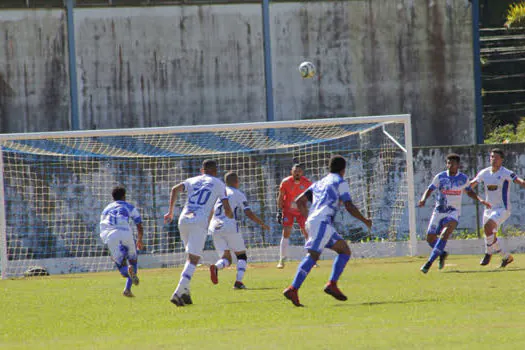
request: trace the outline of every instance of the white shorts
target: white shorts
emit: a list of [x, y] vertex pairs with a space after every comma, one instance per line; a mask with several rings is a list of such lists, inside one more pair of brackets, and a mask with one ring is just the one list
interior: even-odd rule
[[181, 238], [184, 244], [185, 250], [186, 253], [194, 255], [202, 256], [202, 254], [206, 240], [208, 228], [207, 222], [196, 222], [190, 221], [180, 220], [178, 226]]
[[106, 243], [113, 259], [119, 266], [126, 260], [137, 261], [137, 254], [135, 242], [132, 235], [131, 231], [114, 231], [108, 235], [106, 239]]
[[333, 225], [325, 221], [319, 221], [307, 221], [305, 225], [306, 230], [308, 234], [308, 239], [305, 244], [305, 249], [309, 250], [313, 250], [321, 253], [324, 248], [330, 248], [339, 240], [343, 240], [343, 237], [338, 234], [335, 230]]
[[483, 225], [485, 225], [489, 220], [493, 220], [497, 225], [496, 230], [498, 230], [503, 223], [510, 217], [510, 210], [508, 210], [502, 207], [498, 208], [484, 209], [483, 221]]
[[223, 220], [212, 220], [209, 229], [209, 233], [212, 235], [215, 248], [219, 255], [219, 256], [223, 256], [224, 251], [229, 250], [234, 252], [245, 251], [246, 249], [244, 241], [241, 234], [238, 231], [237, 222], [233, 220], [221, 221]]
[[457, 210], [453, 210], [445, 213], [441, 213], [434, 211], [432, 215], [428, 225], [427, 234], [435, 234], [440, 235], [445, 225], [450, 222], [453, 221], [459, 222], [459, 218]]

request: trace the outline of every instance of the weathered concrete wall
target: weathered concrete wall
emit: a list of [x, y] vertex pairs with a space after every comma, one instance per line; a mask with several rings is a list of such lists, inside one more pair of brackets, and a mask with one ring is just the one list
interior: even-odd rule
[[248, 121], [266, 121], [261, 9], [259, 5], [215, 5], [211, 6], [158, 7], [154, 8], [78, 9], [75, 14], [81, 119], [81, 127], [87, 129], [203, 124]]
[[[474, 144], [474, 104], [470, 10], [462, 1], [406, 0], [275, 3], [271, 5], [271, 40], [276, 121], [338, 115], [365, 115], [413, 113], [414, 145]], [[261, 8], [259, 4], [176, 6], [121, 8], [79, 8], [75, 10], [75, 25], [80, 123], [81, 129], [90, 129], [266, 121], [265, 88]], [[68, 129], [69, 99], [65, 13], [61, 10], [1, 11], [0, 26], [4, 39], [0, 46], [0, 132], [17, 132]], [[314, 60], [320, 73], [313, 80], [301, 80], [296, 67], [304, 59]]]
[[0, 132], [50, 131], [59, 130], [67, 130], [69, 126], [69, 97], [70, 93], [68, 75], [66, 21], [64, 12], [60, 10], [33, 10], [29, 11], [15, 10], [2, 10], [0, 16]]
[[[471, 19], [470, 10], [463, 1], [405, 0], [356, 1], [277, 3], [271, 5], [272, 20], [271, 25], [272, 34], [273, 74], [275, 94], [276, 119], [295, 119], [337, 114], [352, 115], [365, 115], [413, 113], [414, 145], [475, 144], [474, 132], [475, 118], [474, 114]], [[318, 69], [318, 76], [310, 80], [301, 80], [296, 69], [298, 63], [305, 59], [314, 61]]]

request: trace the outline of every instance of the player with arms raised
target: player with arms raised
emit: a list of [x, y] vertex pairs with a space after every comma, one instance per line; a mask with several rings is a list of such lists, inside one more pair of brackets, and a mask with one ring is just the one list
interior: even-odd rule
[[[343, 237], [336, 232], [333, 222], [337, 207], [340, 201], [344, 203], [345, 209], [353, 216], [364, 223], [369, 229], [372, 224], [371, 219], [364, 217], [351, 201], [349, 185], [343, 178], [346, 168], [346, 161], [342, 156], [336, 155], [329, 160], [330, 174], [313, 184], [302, 194], [296, 200], [297, 205], [303, 216], [307, 216], [306, 227], [309, 236], [305, 247], [309, 252], [299, 265], [294, 279], [291, 286], [284, 290], [283, 295], [296, 306], [302, 306], [299, 300], [298, 290], [317, 261], [324, 248], [332, 249], [338, 254], [334, 261], [332, 271], [329, 282], [325, 286], [324, 291], [338, 300], [344, 301], [348, 298], [337, 288], [337, 283], [350, 257], [351, 251]], [[308, 213], [307, 205], [308, 200], [313, 202]]]
[[182, 306], [193, 303], [190, 294], [190, 281], [202, 254], [207, 234], [210, 214], [217, 199], [220, 199], [227, 217], [232, 218], [233, 214], [227, 198], [225, 185], [220, 179], [216, 178], [217, 172], [217, 163], [213, 160], [205, 160], [202, 164], [201, 175], [190, 178], [174, 186], [171, 191], [168, 213], [164, 215], [164, 222], [169, 224], [173, 219], [173, 212], [178, 193], [185, 191], [187, 192], [187, 199], [178, 221], [178, 225], [181, 237], [185, 246], [185, 250], [188, 255], [187, 260], [183, 269], [178, 285], [171, 298], [171, 302], [177, 306]]
[[500, 253], [502, 259], [500, 267], [503, 268], [514, 261], [513, 256], [509, 254], [501, 247], [497, 238], [496, 234], [500, 226], [507, 220], [511, 213], [510, 192], [510, 182], [513, 182], [525, 188], [525, 182], [512, 171], [502, 166], [504, 158], [504, 152], [500, 149], [496, 148], [491, 150], [490, 157], [491, 166], [481, 170], [471, 182], [470, 186], [475, 187], [479, 182], [484, 182], [485, 200], [492, 205], [484, 210], [483, 221], [485, 237], [485, 254], [480, 263], [480, 265], [484, 266], [489, 264], [493, 253]]
[[[100, 220], [100, 236], [103, 242], [108, 248], [117, 268], [123, 277], [127, 279], [123, 295], [127, 297], [133, 297], [131, 290], [132, 284], [139, 285], [139, 279], [137, 275], [137, 262], [138, 258], [136, 248], [143, 249], [143, 229], [141, 216], [136, 208], [126, 201], [126, 189], [120, 186], [116, 186], [112, 191], [113, 202], [106, 206], [102, 212]], [[138, 238], [136, 247], [131, 228], [129, 223], [130, 219], [136, 224], [138, 233]]]
[[418, 204], [419, 207], [423, 207], [426, 201], [435, 190], [438, 191], [434, 210], [427, 229], [427, 242], [431, 246], [432, 250], [428, 260], [420, 269], [423, 273], [427, 273], [435, 260], [439, 257], [439, 270], [443, 269], [448, 254], [444, 249], [450, 236], [457, 226], [461, 212], [461, 208], [462, 196], [464, 192], [470, 197], [489, 207], [490, 204], [479, 198], [475, 192], [471, 189], [467, 175], [459, 172], [460, 162], [460, 156], [454, 153], [452, 153], [446, 156], [446, 164], [447, 170], [437, 174], [430, 185], [424, 193]]
[[218, 200], [215, 205], [213, 217], [210, 223], [209, 230], [212, 234], [215, 247], [221, 257], [215, 264], [210, 266], [210, 276], [213, 284], [218, 284], [218, 270], [228, 267], [232, 262], [231, 250], [237, 256], [237, 269], [236, 280], [234, 284], [234, 289], [244, 289], [246, 288], [242, 281], [243, 279], [247, 264], [246, 247], [242, 236], [238, 229], [238, 225], [237, 221], [242, 210], [247, 217], [261, 226], [266, 230], [270, 228], [258, 217], [253, 213], [248, 204], [246, 196], [238, 189], [239, 185], [239, 178], [237, 174], [233, 172], [228, 172], [224, 178], [227, 187], [226, 188], [227, 197], [235, 217], [229, 219], [224, 213], [222, 202]]
[[294, 222], [294, 218], [296, 220], [305, 239], [308, 239], [308, 235], [305, 229], [306, 216], [303, 216], [297, 207], [295, 199], [311, 185], [311, 181], [303, 175], [303, 166], [296, 162], [291, 169], [291, 175], [281, 181], [277, 203], [278, 207], [277, 219], [278, 223], [283, 225], [282, 237], [280, 243], [280, 259], [277, 268], [284, 268], [286, 258], [289, 245], [289, 240]]

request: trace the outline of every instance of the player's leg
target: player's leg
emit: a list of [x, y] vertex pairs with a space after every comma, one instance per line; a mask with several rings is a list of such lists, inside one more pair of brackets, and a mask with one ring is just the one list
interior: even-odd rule
[[210, 278], [213, 284], [218, 284], [218, 271], [230, 265], [232, 260], [231, 254], [225, 234], [221, 233], [214, 233], [213, 236], [214, 245], [217, 251], [221, 257], [216, 263], [210, 266]]
[[291, 234], [293, 225], [293, 217], [288, 211], [283, 211], [283, 221], [282, 225], [283, 225], [282, 235], [280, 243], [280, 258], [278, 263], [277, 268], [284, 268], [284, 264], [287, 256], [289, 244], [289, 238]]
[[305, 225], [310, 238], [306, 241], [305, 247], [308, 251], [308, 253], [299, 264], [295, 277], [290, 287], [286, 288], [283, 293], [286, 298], [292, 301], [295, 306], [302, 306], [299, 301], [298, 290], [319, 258], [323, 248], [325, 246], [333, 232], [333, 227], [324, 221], [318, 222], [310, 222]]
[[139, 285], [138, 270], [138, 256], [136, 248], [136, 243], [133, 238], [130, 232], [126, 239], [122, 242], [127, 248], [127, 259], [129, 264], [128, 269], [128, 273], [132, 281], [132, 285]]
[[332, 296], [337, 300], [346, 301], [347, 297], [338, 289], [337, 283], [349, 260], [351, 255], [351, 251], [350, 248], [344, 239], [338, 233], [334, 232], [326, 245], [326, 248], [330, 248], [338, 254], [333, 263], [332, 272], [329, 281], [324, 288], [324, 292]]
[[503, 248], [497, 236], [497, 232], [502, 223], [511, 215], [507, 210], [499, 209], [495, 209], [487, 211], [485, 216], [484, 214], [484, 222], [485, 244], [486, 248], [485, 251], [485, 255], [479, 264], [484, 266], [489, 264], [493, 253], [499, 253], [502, 257], [502, 261], [500, 267], [504, 267], [513, 262], [513, 256], [507, 253]]
[[190, 282], [201, 256], [205, 242], [207, 233], [207, 229], [206, 225], [192, 224], [181, 222], [179, 225], [179, 230], [181, 234], [181, 237], [185, 245], [185, 249], [188, 256], [181, 275], [178, 285], [171, 298], [171, 302], [178, 306], [183, 306], [186, 304], [193, 304], [190, 295]]
[[128, 249], [121, 242], [121, 236], [117, 234], [114, 234], [108, 238], [107, 245], [113, 260], [122, 277], [126, 278], [126, 282], [124, 290], [123, 295], [127, 297], [134, 297], [131, 291], [132, 281], [128, 271], [128, 267], [126, 257], [127, 257]]
[[247, 264], [247, 257], [246, 252], [247, 251], [243, 250], [241, 251], [237, 251], [235, 252], [237, 259], [237, 265], [236, 280], [234, 284], [234, 289], [246, 289], [246, 287], [243, 282], [243, 278], [246, 270]]
[[[305, 226], [306, 218], [303, 216], [299, 214], [298, 214], [294, 216], [300, 228], [300, 230], [305, 239], [305, 241], [308, 240], [308, 233]], [[317, 260], [316, 263], [314, 266], [315, 267], [319, 267], [318, 262]]]
[[430, 268], [435, 260], [439, 257], [440, 259], [439, 269], [442, 269], [444, 267], [444, 263], [448, 254], [444, 249], [447, 243], [448, 239], [457, 226], [458, 223], [456, 215], [452, 215], [444, 217], [440, 221], [438, 228], [440, 233], [441, 233], [439, 238], [436, 242], [425, 265], [421, 269], [422, 273], [427, 273]]

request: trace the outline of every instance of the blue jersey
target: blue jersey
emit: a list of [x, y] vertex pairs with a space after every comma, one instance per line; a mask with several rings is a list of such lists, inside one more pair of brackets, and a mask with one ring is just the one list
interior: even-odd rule
[[338, 207], [339, 201], [346, 202], [352, 200], [348, 183], [338, 174], [334, 173], [330, 173], [320, 180], [311, 185], [307, 190], [312, 192], [312, 204], [310, 208], [307, 221], [326, 221], [330, 223], [332, 222]]
[[125, 201], [119, 201], [121, 200], [110, 203], [103, 211], [100, 220], [100, 236], [105, 241], [109, 235], [116, 231], [122, 231], [131, 232], [131, 228], [129, 224], [131, 218], [136, 225], [142, 223], [141, 217], [137, 209], [131, 204]]
[[462, 195], [465, 190], [470, 190], [468, 177], [459, 171], [455, 176], [450, 176], [447, 171], [443, 171], [435, 176], [431, 184], [427, 189], [433, 190], [437, 190], [437, 194], [435, 206], [435, 211], [441, 213], [446, 213], [455, 210], [460, 214], [461, 210]]

